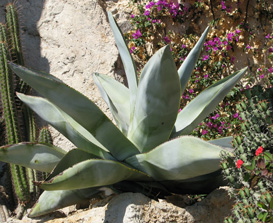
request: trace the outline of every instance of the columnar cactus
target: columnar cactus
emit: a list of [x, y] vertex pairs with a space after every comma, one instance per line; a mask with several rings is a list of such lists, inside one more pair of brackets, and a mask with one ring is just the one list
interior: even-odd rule
[[[34, 116], [32, 111], [21, 102], [16, 96], [15, 92], [27, 93], [30, 89], [29, 85], [28, 85], [15, 75], [8, 66], [7, 62], [12, 61], [20, 65], [24, 65], [21, 43], [20, 40], [18, 15], [14, 4], [9, 3], [6, 7], [6, 24], [0, 24], [0, 83], [1, 87], [0, 92], [0, 127], [1, 145], [18, 143], [24, 141], [37, 142], [37, 130]], [[39, 188], [33, 184], [33, 181], [41, 180], [41, 176], [39, 180], [36, 175], [42, 175], [35, 172], [37, 171], [16, 165], [10, 164], [10, 170], [15, 197], [19, 206], [18, 217], [23, 213], [26, 206], [32, 204], [35, 198], [39, 196]]]
[[273, 169], [273, 160], [272, 156], [273, 150], [273, 130], [272, 101], [273, 89], [264, 90], [259, 86], [255, 86], [253, 89], [247, 90], [245, 94], [246, 96], [245, 100], [241, 102], [237, 105], [237, 108], [243, 121], [241, 125], [241, 131], [234, 136], [233, 143], [235, 150], [233, 156], [225, 155], [221, 165], [222, 165], [224, 175], [229, 182], [230, 187], [231, 185], [230, 195], [236, 199], [236, 202], [233, 209], [233, 214], [230, 218], [226, 219], [226, 222], [267, 222], [270, 216], [270, 211], [264, 209], [265, 206], [271, 209], [271, 217], [273, 217], [272, 213], [273, 207], [273, 179], [272, 175]]

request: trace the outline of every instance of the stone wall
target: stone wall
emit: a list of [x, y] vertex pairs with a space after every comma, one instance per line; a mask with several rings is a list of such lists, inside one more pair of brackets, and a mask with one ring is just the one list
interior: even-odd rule
[[[17, 3], [19, 9], [20, 17], [23, 49], [26, 63], [26, 66], [33, 69], [50, 73], [56, 76], [70, 86], [81, 92], [93, 101], [105, 112], [110, 116], [105, 103], [103, 102], [97, 89], [92, 80], [92, 73], [97, 72], [110, 75], [123, 82], [123, 69], [109, 24], [107, 20], [106, 11], [110, 10], [118, 20], [121, 27], [124, 31], [128, 31], [131, 25], [127, 22], [128, 15], [128, 0], [122, 0], [117, 1], [87, 0], [74, 1], [64, 0], [19, 0]], [[74, 146], [56, 131], [52, 130], [55, 145], [65, 149], [70, 149]], [[4, 7], [10, 0], [1, 0], [0, 5], [0, 21], [4, 22]]]

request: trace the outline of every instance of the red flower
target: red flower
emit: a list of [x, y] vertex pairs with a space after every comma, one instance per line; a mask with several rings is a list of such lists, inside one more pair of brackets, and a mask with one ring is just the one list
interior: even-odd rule
[[261, 146], [256, 150], [255, 155], [257, 156], [263, 152], [263, 147]]
[[240, 168], [241, 166], [244, 162], [240, 159], [237, 161], [237, 168]]

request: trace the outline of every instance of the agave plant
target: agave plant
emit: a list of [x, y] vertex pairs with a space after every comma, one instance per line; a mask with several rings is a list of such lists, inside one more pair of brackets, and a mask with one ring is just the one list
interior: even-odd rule
[[10, 68], [21, 78], [44, 97], [28, 96], [18, 92], [18, 97], [42, 118], [50, 124], [70, 140], [77, 148], [67, 152], [50, 144], [24, 143], [2, 147], [0, 151], [0, 160], [21, 165], [42, 171], [51, 173], [44, 182], [40, 182], [40, 186], [44, 191], [30, 213], [30, 217], [35, 217], [89, 198], [100, 191], [102, 187], [111, 187], [111, 189], [150, 192], [202, 193], [211, 191], [222, 183], [220, 172], [220, 154], [224, 147], [229, 147], [230, 137], [209, 142], [187, 135], [207, 116], [212, 112], [217, 105], [246, 72], [245, 68], [216, 83], [203, 91], [179, 113], [180, 98], [199, 56], [209, 28], [207, 28], [178, 71], [177, 71], [169, 46], [162, 47], [148, 62], [144, 68], [138, 81], [135, 65], [119, 28], [111, 13], [107, 13], [124, 66], [128, 83], [128, 88], [108, 76], [96, 73], [93, 76], [103, 98], [109, 106], [116, 124], [112, 123], [107, 117], [93, 102], [52, 75], [38, 72], [11, 63]]

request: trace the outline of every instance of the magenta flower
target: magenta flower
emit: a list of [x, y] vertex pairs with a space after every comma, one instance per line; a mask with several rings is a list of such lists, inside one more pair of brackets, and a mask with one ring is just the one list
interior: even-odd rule
[[222, 10], [225, 10], [226, 8], [225, 3], [226, 2], [222, 1], [221, 0]]
[[203, 55], [203, 59], [201, 60], [205, 61], [209, 59], [209, 55]]
[[134, 18], [136, 16], [133, 14], [131, 14], [131, 18]]
[[268, 71], [271, 73], [273, 73], [273, 67], [269, 68], [268, 67]]
[[250, 47], [249, 44], [247, 44], [246, 49], [251, 49], [251, 45]]
[[208, 131], [207, 130], [203, 130], [201, 131], [202, 135], [208, 134], [207, 133]]
[[131, 47], [130, 51], [131, 55], [135, 49], [134, 45], [133, 47]]
[[153, 8], [152, 7], [156, 4], [152, 1], [144, 7], [147, 9]]
[[238, 115], [240, 114], [237, 113], [233, 114], [234, 119], [235, 118], [238, 118], [240, 116]]
[[139, 29], [137, 30], [136, 31], [136, 32], [131, 35], [134, 37], [132, 38], [137, 39], [142, 36], [142, 35]]
[[186, 45], [182, 44], [182, 48], [186, 48]]
[[269, 51], [268, 49], [269, 53], [273, 52], [273, 47], [271, 47], [270, 49], [269, 47]]
[[228, 51], [232, 49], [232, 46], [228, 45], [226, 47], [227, 52]]
[[189, 93], [192, 94], [194, 92], [193, 89], [189, 89]]
[[166, 43], [170, 43], [172, 41], [166, 36], [165, 35], [164, 40]]
[[263, 79], [264, 78], [264, 74], [260, 74], [262, 75], [259, 75], [260, 79]]
[[237, 34], [239, 34], [241, 31], [242, 30], [236, 29], [235, 32]]
[[228, 41], [232, 41], [232, 38], [236, 35], [232, 32], [230, 33], [228, 33], [227, 36]]
[[145, 16], [148, 16], [150, 13], [150, 11], [146, 10], [144, 13]]
[[162, 6], [158, 6], [157, 8], [158, 12], [162, 10], [163, 7]]
[[207, 74], [205, 74], [204, 77], [206, 79], [210, 76]]
[[270, 34], [269, 34], [264, 37], [267, 39], [271, 38], [270, 37]]
[[215, 120], [219, 117], [221, 116], [217, 113], [216, 115], [211, 118]]

